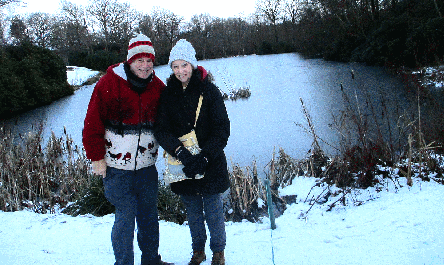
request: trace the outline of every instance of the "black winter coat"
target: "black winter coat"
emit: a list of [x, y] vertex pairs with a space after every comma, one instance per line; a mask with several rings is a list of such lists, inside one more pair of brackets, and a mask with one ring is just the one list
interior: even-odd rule
[[224, 102], [220, 91], [211, 81], [205, 70], [201, 66], [194, 70], [190, 82], [184, 92], [181, 82], [173, 75], [167, 80], [167, 86], [161, 96], [155, 127], [155, 137], [162, 148], [170, 154], [175, 156], [175, 150], [182, 144], [177, 138], [192, 131], [194, 125], [199, 96], [203, 94], [203, 100], [200, 113], [197, 122], [195, 130], [198, 142], [204, 156], [208, 158], [208, 163], [204, 178], [196, 180], [185, 180], [171, 184], [171, 188], [174, 193], [181, 195], [211, 194], [222, 193], [230, 187], [228, 173], [227, 160], [223, 150], [227, 144], [230, 133], [230, 123]]

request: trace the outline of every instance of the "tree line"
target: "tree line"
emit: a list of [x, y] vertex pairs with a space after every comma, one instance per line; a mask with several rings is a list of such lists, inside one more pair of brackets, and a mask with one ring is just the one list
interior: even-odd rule
[[[154, 43], [159, 65], [167, 62], [170, 49], [179, 38], [187, 38], [196, 48], [199, 59], [208, 59], [240, 55], [297, 52], [310, 57], [321, 57], [329, 60], [346, 61], [359, 61], [377, 65], [405, 65], [413, 67], [442, 62], [443, 58], [444, 19], [442, 15], [444, 0], [256, 0], [256, 10], [253, 14], [224, 19], [212, 16], [207, 13], [194, 15], [188, 22], [182, 17], [166, 9], [156, 7], [148, 14], [137, 11], [127, 2], [119, 0], [99, 0], [91, 1], [85, 6], [77, 5], [67, 0], [61, 0], [61, 10], [58, 14], [34, 13], [25, 16], [17, 14], [1, 20], [0, 34], [2, 45], [19, 45], [25, 42], [30, 42], [38, 46], [56, 51], [67, 64], [87, 66], [101, 70], [111, 63], [124, 60], [129, 39], [139, 32], [149, 36]], [[0, 0], [0, 8], [20, 1], [22, 0]]]
[[[0, 57], [2, 64], [0, 71], [0, 115], [4, 118], [49, 103], [74, 92], [66, 83], [66, 65], [84, 66], [91, 69], [105, 71], [108, 66], [125, 60], [129, 40], [137, 33], [142, 33], [150, 37], [156, 50], [156, 65], [162, 65], [168, 62], [169, 52], [178, 39], [185, 38], [196, 48], [198, 60], [253, 54], [267, 54], [296, 52], [307, 57], [346, 62], [351, 61], [363, 62], [372, 65], [415, 68], [420, 66], [441, 64], [444, 60], [444, 23], [443, 12], [444, 0], [257, 0], [254, 14], [229, 18], [218, 18], [207, 13], [194, 15], [189, 21], [166, 9], [154, 7], [149, 14], [139, 12], [124, 0], [90, 0], [86, 6], [77, 5], [67, 0], [61, 0], [59, 14], [33, 13], [25, 15], [15, 14], [6, 17], [6, 12], [0, 12]], [[23, 0], [0, 0], [0, 11], [14, 5], [21, 4]]]
[[[116, 63], [125, 59], [129, 39], [139, 32], [149, 36], [155, 45], [157, 64], [167, 64], [170, 49], [179, 38], [186, 38], [195, 46], [199, 59], [208, 59], [241, 55], [297, 52], [308, 57], [315, 57], [339, 61], [358, 61], [374, 65], [403, 66], [415, 67], [423, 65], [441, 63], [443, 59], [444, 17], [442, 16], [444, 0], [256, 0], [256, 10], [253, 14], [224, 19], [205, 14], [196, 14], [187, 22], [183, 17], [163, 8], [154, 7], [148, 15], [135, 10], [129, 3], [122, 0], [90, 0], [86, 6], [77, 5], [67, 0], [61, 0], [61, 11], [57, 14], [33, 13], [25, 16], [17, 14], [1, 20], [0, 34], [2, 45], [19, 45], [23, 43], [29, 43], [55, 51], [68, 64], [88, 67], [99, 70], [103, 70], [112, 63]], [[21, 0], [0, 0], [0, 8], [10, 4], [21, 2]]]

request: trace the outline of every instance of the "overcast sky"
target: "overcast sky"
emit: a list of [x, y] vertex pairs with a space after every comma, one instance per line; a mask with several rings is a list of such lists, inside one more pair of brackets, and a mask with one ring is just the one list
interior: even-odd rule
[[[256, 0], [234, 0], [212, 1], [208, 0], [204, 1], [200, 0], [162, 0], [158, 1], [136, 0], [129, 1], [125, 0], [119, 0], [122, 2], [128, 2], [131, 6], [133, 8], [148, 15], [154, 6], [158, 6], [171, 11], [177, 15], [183, 16], [188, 21], [193, 15], [207, 13], [213, 16], [221, 18], [235, 17], [239, 15], [246, 17], [255, 11], [255, 4]], [[53, 13], [57, 13], [60, 7], [59, 4], [60, 0], [22, 0], [27, 3], [27, 7], [20, 7], [20, 13], [31, 13], [36, 12]], [[87, 6], [89, 0], [71, 0], [72, 3], [84, 6]]]

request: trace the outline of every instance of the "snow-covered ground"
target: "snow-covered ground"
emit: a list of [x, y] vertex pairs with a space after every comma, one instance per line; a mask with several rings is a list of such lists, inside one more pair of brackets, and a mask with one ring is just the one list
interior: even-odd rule
[[[444, 186], [433, 181], [425, 182], [415, 177], [412, 187], [407, 186], [405, 178], [384, 179], [375, 187], [364, 190], [356, 190], [348, 194], [345, 200], [345, 206], [339, 203], [328, 212], [329, 206], [339, 199], [341, 195], [328, 197], [324, 203], [311, 205], [309, 201], [323, 192], [326, 186], [322, 185], [314, 187], [317, 179], [300, 177], [295, 179], [292, 185], [280, 190], [280, 195], [297, 195], [297, 202], [288, 206], [284, 214], [276, 219], [276, 230], [270, 229], [270, 220], [266, 217], [257, 223], [244, 222], [238, 223], [227, 222], [226, 264], [277, 265], [305, 264], [309, 265], [342, 264], [391, 264], [425, 264], [430, 265], [444, 264], [444, 207], [442, 201]], [[11, 265], [44, 265], [75, 264], [90, 265], [114, 264], [114, 259], [110, 237], [114, 216], [95, 217], [90, 215], [74, 217], [57, 212], [53, 214], [38, 214], [28, 211], [0, 212], [0, 264]], [[187, 224], [180, 225], [160, 220], [160, 253], [164, 260], [180, 265], [186, 265], [191, 256], [191, 241]], [[140, 263], [140, 251], [135, 240], [136, 265]], [[211, 264], [211, 252], [208, 246], [206, 251], [209, 258], [204, 264]], [[81, 73], [73, 74], [76, 80], [80, 80]]]
[[[226, 265], [242, 264], [261, 265], [277, 264], [282, 265], [305, 264], [309, 265], [342, 264], [428, 264], [444, 264], [444, 207], [442, 201], [444, 186], [435, 182], [420, 182], [417, 178], [412, 187], [407, 186], [405, 179], [389, 180], [380, 186], [382, 190], [378, 192], [373, 188], [348, 195], [347, 206], [338, 205], [328, 212], [328, 206], [340, 197], [331, 197], [325, 204], [315, 204], [310, 210], [310, 205], [304, 202], [311, 188], [316, 183], [314, 178], [297, 178], [292, 185], [281, 190], [281, 195], [298, 194], [297, 203], [288, 206], [284, 214], [276, 219], [276, 229], [271, 231], [269, 218], [264, 218], [258, 223], [243, 222], [239, 223], [226, 222], [227, 236]], [[37, 264], [42, 265], [77, 264], [90, 265], [113, 264], [114, 260], [110, 237], [114, 216], [95, 217], [90, 215], [74, 217], [63, 214], [38, 214], [27, 211], [19, 212], [0, 212], [0, 264], [11, 265]], [[160, 252], [164, 260], [180, 265], [186, 265], [191, 256], [191, 242], [188, 226], [160, 221]], [[308, 197], [319, 195], [325, 187], [316, 187]], [[136, 264], [140, 264], [140, 252], [135, 242]], [[207, 245], [207, 256], [211, 256], [211, 251]], [[210, 258], [202, 264], [211, 264]]]

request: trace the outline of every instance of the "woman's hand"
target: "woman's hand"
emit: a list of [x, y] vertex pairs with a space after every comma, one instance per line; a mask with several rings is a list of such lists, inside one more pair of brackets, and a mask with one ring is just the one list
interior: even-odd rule
[[190, 163], [183, 168], [183, 172], [184, 172], [187, 178], [192, 178], [194, 179], [196, 175], [204, 175], [205, 173], [208, 162], [207, 158], [201, 154], [197, 154], [197, 155], [192, 156]]
[[184, 146], [180, 146], [180, 147], [176, 149], [176, 155], [179, 161], [185, 166], [186, 166], [190, 163], [191, 163], [193, 156], [188, 149], [187, 150]]

